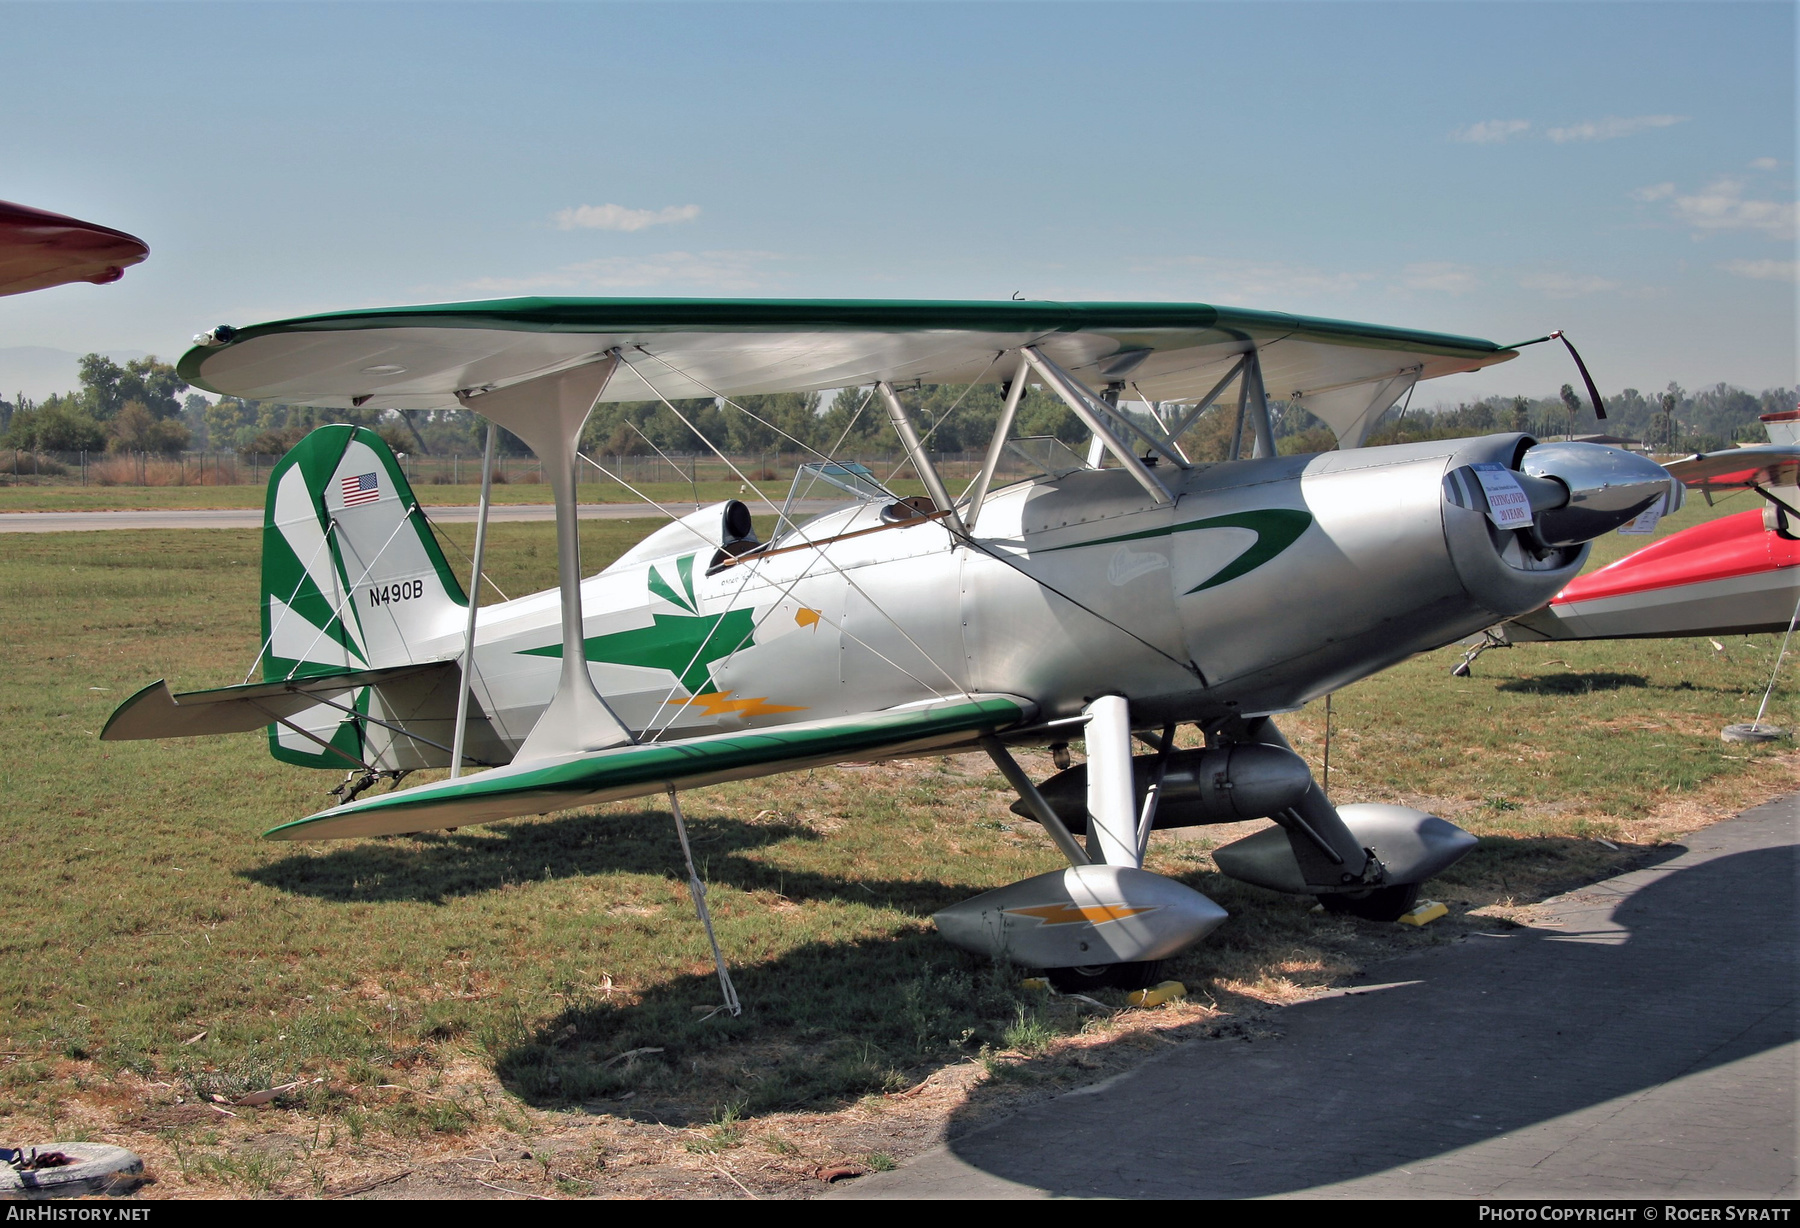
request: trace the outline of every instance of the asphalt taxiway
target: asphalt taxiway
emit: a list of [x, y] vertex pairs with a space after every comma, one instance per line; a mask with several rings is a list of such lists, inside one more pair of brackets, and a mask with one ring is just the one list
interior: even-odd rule
[[957, 1138], [886, 1173], [833, 1189], [832, 1198], [1703, 1198], [1794, 1198], [1796, 1187], [1796, 880], [1800, 795], [1781, 798], [1691, 835], [1676, 856], [1551, 900], [1532, 926], [1474, 936], [1370, 969], [1372, 984], [1280, 1010], [1268, 1038], [1195, 1040], [1107, 1082], [1067, 1094]]

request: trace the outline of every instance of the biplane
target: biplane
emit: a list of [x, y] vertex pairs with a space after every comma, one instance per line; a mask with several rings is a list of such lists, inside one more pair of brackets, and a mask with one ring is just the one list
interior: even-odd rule
[[[537, 453], [555, 497], [559, 588], [479, 608], [445, 560], [398, 462], [373, 432], [345, 425], [316, 429], [271, 471], [264, 531], [261, 679], [180, 695], [159, 681], [122, 704], [100, 736], [113, 741], [265, 729], [277, 759], [351, 772], [341, 805], [273, 827], [270, 838], [296, 840], [416, 833], [667, 793], [678, 824], [680, 789], [834, 763], [985, 751], [1070, 866], [986, 893], [936, 915], [941, 935], [963, 948], [1049, 971], [1062, 986], [1134, 985], [1225, 918], [1206, 896], [1142, 867], [1155, 831], [1267, 817], [1271, 825], [1214, 853], [1224, 873], [1354, 914], [1393, 919], [1475, 839], [1443, 819], [1396, 805], [1333, 805], [1277, 727], [1276, 717], [1401, 660], [1541, 606], [1578, 574], [1592, 540], [1673, 495], [1668, 473], [1647, 459], [1607, 447], [1509, 434], [1390, 447], [1359, 447], [1375, 422], [1417, 382], [1506, 361], [1514, 350], [1474, 338], [1194, 304], [520, 299], [318, 315], [202, 334], [178, 366], [184, 380], [213, 392], [334, 408], [469, 409], [520, 437]], [[869, 472], [822, 454], [801, 469], [811, 491], [833, 490], [837, 506], [806, 518], [770, 501], [767, 540], [740, 499], [679, 515], [593, 575], [579, 559], [575, 478], [581, 427], [597, 402], [709, 399], [731, 413], [745, 394], [854, 388], [888, 420], [927, 495], [901, 498]], [[907, 397], [921, 384], [998, 384], [1005, 400], [978, 474], [955, 492], [936, 470]], [[1058, 398], [1089, 435], [1087, 452], [1013, 435], [1020, 398], [1033, 385]], [[1270, 395], [1325, 422], [1341, 450], [1283, 457], [1271, 430]], [[1230, 459], [1196, 464], [1180, 440], [1207, 411], [1231, 415]], [[1078, 739], [1086, 760], [1038, 783], [1013, 751]], [[423, 768], [449, 768], [448, 778], [359, 797], [361, 787]], [[1033, 458], [1032, 477], [996, 480], [1006, 450]], [[1197, 726], [1205, 745], [1178, 749], [1181, 724]]]

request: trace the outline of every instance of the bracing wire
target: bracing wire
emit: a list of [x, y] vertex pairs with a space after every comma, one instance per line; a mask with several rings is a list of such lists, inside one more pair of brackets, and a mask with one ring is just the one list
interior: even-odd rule
[[[370, 560], [356, 580], [348, 586], [344, 593], [344, 601], [353, 602], [356, 589], [361, 586], [387, 549], [406, 526], [411, 515], [419, 510], [416, 501], [396, 524], [395, 528]], [[343, 605], [340, 603], [333, 608], [332, 617], [321, 627], [298, 661], [303, 661], [335, 622], [342, 623], [347, 630], [350, 624], [343, 616]], [[299, 664], [289, 675], [291, 679]]]
[[[291, 610], [301, 588], [311, 575], [312, 565], [317, 559], [320, 550], [325, 547], [330, 533], [335, 530], [336, 522], [334, 518], [328, 524], [325, 531], [321, 535], [320, 541], [304, 568], [289, 598], [285, 604], [286, 610]], [[243, 680], [247, 684], [271, 646], [275, 633], [279, 630], [280, 622], [272, 619], [270, 632], [251, 663]], [[281, 618], [287, 617], [285, 611]]]

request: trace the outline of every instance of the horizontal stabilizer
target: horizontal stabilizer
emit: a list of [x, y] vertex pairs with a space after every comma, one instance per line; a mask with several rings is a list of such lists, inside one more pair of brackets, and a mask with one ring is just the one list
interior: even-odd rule
[[549, 761], [540, 760], [394, 792], [338, 807], [271, 829], [269, 838], [297, 840], [400, 834], [538, 814], [661, 792], [670, 787], [689, 788], [852, 760], [934, 752], [968, 741], [972, 733], [998, 731], [1032, 718], [1036, 705], [1013, 696], [975, 695], [846, 717], [704, 736], [675, 742], [632, 744]]
[[306, 676], [178, 694], [173, 694], [163, 679], [140, 690], [116, 709], [101, 732], [100, 740], [117, 741], [197, 736], [259, 730], [282, 718], [288, 718], [319, 704], [321, 696], [334, 696], [360, 687], [392, 682], [402, 678], [458, 668], [455, 660]]

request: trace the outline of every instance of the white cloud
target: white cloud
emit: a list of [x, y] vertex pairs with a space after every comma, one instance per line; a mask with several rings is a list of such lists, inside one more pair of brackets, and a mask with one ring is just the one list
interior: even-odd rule
[[1452, 139], [1459, 142], [1483, 144], [1504, 142], [1513, 137], [1527, 132], [1533, 126], [1528, 120], [1488, 120], [1465, 126], [1452, 133]]
[[1744, 277], [1758, 280], [1785, 281], [1791, 282], [1800, 280], [1800, 261], [1766, 260], [1733, 260], [1719, 266], [1722, 270]]
[[1664, 182], [1631, 191], [1630, 196], [1635, 200], [1646, 203], [1669, 198], [1675, 194], [1676, 188], [1675, 184], [1671, 182]]
[[600, 206], [586, 205], [560, 210], [554, 216], [559, 229], [597, 229], [633, 232], [653, 226], [690, 221], [699, 216], [701, 207], [693, 204], [665, 207], [659, 210], [629, 208], [609, 203]]
[[1722, 177], [1697, 194], [1674, 197], [1673, 211], [1677, 219], [1699, 231], [1732, 230], [1760, 231], [1771, 238], [1792, 241], [1796, 233], [1796, 206], [1794, 202], [1746, 199], [1743, 181]]
[[782, 258], [776, 253], [757, 251], [676, 251], [638, 257], [608, 257], [572, 264], [545, 273], [519, 278], [484, 278], [463, 284], [462, 291], [485, 294], [516, 294], [550, 292], [581, 293], [626, 290], [694, 290], [740, 292], [762, 288], [771, 281], [765, 266]]
[[1466, 292], [1476, 287], [1479, 280], [1471, 267], [1450, 262], [1420, 262], [1406, 265], [1402, 270], [1398, 284], [1402, 289], [1457, 294]]
[[1770, 157], [1759, 157], [1748, 164], [1750, 168], [1760, 170], [1775, 170], [1779, 164], [1776, 158]]
[[1553, 142], [1590, 141], [1617, 139], [1653, 129], [1669, 127], [1686, 121], [1690, 117], [1670, 115], [1652, 115], [1632, 117], [1608, 117], [1595, 121], [1585, 121], [1568, 126], [1548, 129], [1547, 135]]
[[1519, 279], [1519, 285], [1524, 289], [1537, 291], [1552, 299], [1569, 299], [1619, 289], [1619, 283], [1594, 275], [1581, 275], [1554, 272], [1522, 275]]

